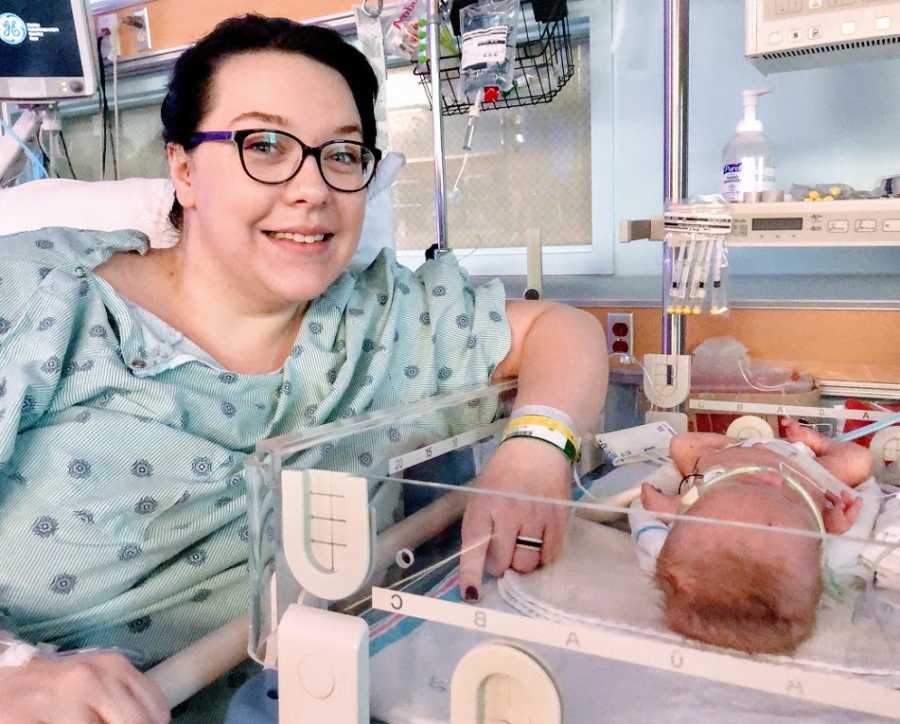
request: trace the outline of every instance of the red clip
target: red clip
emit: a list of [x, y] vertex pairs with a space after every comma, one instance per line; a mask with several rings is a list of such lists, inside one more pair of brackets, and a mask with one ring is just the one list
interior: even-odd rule
[[484, 89], [483, 98], [483, 102], [488, 103], [496, 103], [500, 98], [500, 91], [498, 87], [494, 86], [486, 86]]

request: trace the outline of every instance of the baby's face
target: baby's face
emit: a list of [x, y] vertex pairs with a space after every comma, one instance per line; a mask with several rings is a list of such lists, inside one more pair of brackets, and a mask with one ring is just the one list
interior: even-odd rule
[[799, 493], [785, 484], [778, 475], [763, 473], [720, 483], [710, 487], [686, 512], [692, 516], [758, 524], [767, 526], [818, 532], [817, 521], [812, 511]]

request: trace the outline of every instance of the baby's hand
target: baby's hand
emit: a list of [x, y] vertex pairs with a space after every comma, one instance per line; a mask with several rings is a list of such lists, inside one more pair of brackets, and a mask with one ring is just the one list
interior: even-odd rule
[[812, 429], [801, 425], [797, 420], [788, 417], [784, 419], [783, 424], [786, 438], [791, 442], [799, 442], [806, 445], [815, 452], [818, 450], [823, 438], [819, 433]]
[[833, 534], [842, 534], [851, 528], [858, 518], [861, 511], [863, 501], [861, 497], [856, 497], [847, 491], [842, 491], [840, 498], [832, 492], [825, 492], [827, 501], [831, 504], [831, 508], [825, 510], [823, 515], [826, 531]]
[[[644, 482], [641, 486], [641, 502], [645, 510], [649, 512], [660, 513], [666, 513], [674, 515], [678, 513], [680, 505], [680, 496], [666, 494], [651, 484]], [[669, 521], [665, 521], [667, 525]]]

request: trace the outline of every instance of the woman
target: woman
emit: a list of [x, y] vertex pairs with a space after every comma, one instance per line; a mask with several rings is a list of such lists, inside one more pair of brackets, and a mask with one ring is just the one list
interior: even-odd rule
[[[124, 647], [150, 665], [242, 612], [246, 605], [246, 522], [241, 462], [257, 440], [466, 385], [519, 377], [518, 404], [555, 407], [579, 429], [590, 429], [603, 404], [607, 374], [602, 331], [592, 316], [545, 302], [506, 302], [499, 283], [475, 290], [451, 257], [427, 264], [414, 276], [385, 252], [360, 275], [344, 274], [359, 239], [368, 184], [378, 159], [373, 106], [378, 84], [364, 57], [329, 30], [252, 16], [225, 21], [179, 59], [161, 112], [177, 202], [172, 214], [182, 238], [172, 250], [149, 250], [143, 236], [52, 230], [6, 238], [0, 276], [12, 280], [3, 296], [0, 355], [7, 398], [20, 400], [0, 421], [0, 457], [10, 493], [0, 500], [0, 543], [7, 552], [18, 541], [23, 551], [0, 562], [4, 604], [17, 634], [70, 647]], [[164, 721], [158, 689], [116, 656], [82, 655], [57, 663], [38, 661], [0, 674], [0, 700], [17, 702], [0, 712], [0, 721], [41, 721], [54, 711], [74, 711], [71, 721]], [[562, 543], [563, 517], [522, 501], [498, 506], [493, 496], [478, 496], [464, 518], [464, 542], [491, 540], [463, 558], [461, 578], [465, 599], [478, 600], [484, 567], [495, 576], [510, 566], [524, 573], [553, 558]], [[544, 442], [516, 437], [502, 444], [478, 482], [483, 488], [568, 499], [571, 470], [565, 455]], [[66, 676], [84, 685], [48, 689], [36, 683]], [[544, 541], [542, 548], [516, 547], [516, 536]], [[9, 696], [27, 687], [41, 691], [37, 697]]]

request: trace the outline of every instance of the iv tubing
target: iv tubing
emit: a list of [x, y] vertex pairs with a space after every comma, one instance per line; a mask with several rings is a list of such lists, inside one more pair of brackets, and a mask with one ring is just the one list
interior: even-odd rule
[[900, 424], [900, 412], [883, 419], [876, 421], [871, 424], [843, 434], [834, 437], [833, 439], [839, 442], [849, 442], [879, 431], [896, 424]]

